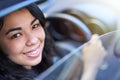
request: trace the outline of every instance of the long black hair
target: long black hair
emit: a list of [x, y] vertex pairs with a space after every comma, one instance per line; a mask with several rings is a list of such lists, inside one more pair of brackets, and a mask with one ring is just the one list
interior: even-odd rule
[[[7, 80], [33, 80], [35, 76], [36, 76], [47, 69], [48, 68], [53, 64], [52, 59], [52, 58], [54, 55], [54, 51], [53, 49], [54, 45], [53, 41], [49, 35], [45, 27], [45, 23], [46, 21], [44, 16], [42, 12], [35, 3], [33, 3], [23, 8], [29, 9], [28, 10], [34, 17], [38, 19], [43, 27], [43, 28], [45, 31], [46, 36], [45, 41], [45, 45], [43, 51], [42, 59], [41, 63], [31, 68], [33, 69], [29, 70], [28, 70], [24, 68], [20, 65], [16, 64], [10, 60], [7, 56], [8, 55], [5, 55], [3, 51], [0, 48], [0, 75], [2, 76]], [[4, 17], [0, 18], [0, 30], [1, 30], [4, 23]]]

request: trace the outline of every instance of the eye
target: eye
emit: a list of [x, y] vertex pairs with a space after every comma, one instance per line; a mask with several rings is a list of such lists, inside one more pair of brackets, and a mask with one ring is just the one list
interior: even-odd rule
[[40, 25], [41, 24], [36, 24], [32, 26], [32, 29], [35, 29], [39, 27]]
[[18, 33], [13, 35], [12, 34], [11, 39], [14, 39], [19, 37], [23, 34]]

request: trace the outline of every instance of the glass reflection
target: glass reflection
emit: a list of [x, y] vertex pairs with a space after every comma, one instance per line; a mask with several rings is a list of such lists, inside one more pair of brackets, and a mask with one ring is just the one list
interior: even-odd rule
[[[39, 75], [41, 76], [36, 77], [36, 79], [34, 80], [80, 80], [81, 77], [83, 64], [82, 59], [82, 51], [81, 53], [82, 48], [88, 44], [88, 42], [86, 43], [75, 50], [69, 54], [64, 57], [52, 66], [47, 70], [43, 73]], [[119, 70], [120, 63], [119, 54], [120, 56], [119, 52], [120, 54], [119, 50], [120, 46], [119, 47], [120, 41], [120, 34], [119, 36], [120, 31], [119, 30], [117, 31], [113, 31], [100, 36], [100, 38], [102, 41], [103, 45], [105, 48], [107, 52], [107, 56], [106, 56], [104, 61], [102, 65], [101, 65], [97, 74], [96, 80], [120, 80], [120, 68]]]

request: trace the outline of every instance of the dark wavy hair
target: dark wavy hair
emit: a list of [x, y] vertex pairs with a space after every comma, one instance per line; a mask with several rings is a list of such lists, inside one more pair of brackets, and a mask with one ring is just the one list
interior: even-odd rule
[[[35, 3], [33, 3], [23, 8], [27, 8], [29, 11], [35, 18], [39, 19], [40, 22], [43, 27], [43, 28], [45, 31], [46, 36], [45, 41], [45, 45], [43, 50], [43, 54], [41, 63], [31, 68], [33, 69], [29, 70], [28, 70], [24, 68], [20, 65], [16, 64], [10, 60], [7, 56], [8, 55], [5, 55], [3, 51], [0, 48], [0, 75], [4, 77], [7, 80], [34, 80], [35, 77], [39, 74], [44, 71], [48, 68], [53, 64], [52, 59], [53, 55], [54, 57], [54, 53], [53, 46], [54, 48], [53, 41], [47, 31], [45, 27], [45, 23], [46, 21], [44, 16], [42, 12], [37, 6]], [[0, 18], [0, 30], [1, 30], [4, 23], [4, 17]]]

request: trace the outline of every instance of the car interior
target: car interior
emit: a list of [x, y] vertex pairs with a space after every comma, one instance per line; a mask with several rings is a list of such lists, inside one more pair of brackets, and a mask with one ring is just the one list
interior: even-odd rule
[[[119, 68], [118, 66], [120, 65], [119, 58], [120, 54], [119, 49], [119, 37], [118, 33], [119, 33], [117, 22], [118, 22], [118, 16], [116, 12], [108, 6], [103, 4], [95, 3], [84, 3], [84, 4], [72, 6], [72, 7], [51, 13], [51, 14], [46, 16], [47, 23], [46, 26], [52, 38], [54, 39], [56, 48], [57, 50], [57, 56], [55, 56], [55, 58], [57, 57], [60, 59], [54, 62], [56, 63], [47, 70], [41, 74], [39, 75], [41, 76], [36, 77], [36, 80], [42, 79], [43, 80], [80, 80], [80, 79], [82, 72], [82, 55], [81, 50], [87, 43], [91, 37], [92, 34], [99, 34], [104, 46], [107, 51], [107, 55], [108, 54], [100, 68], [97, 74], [97, 79], [95, 80], [119, 80], [120, 78]], [[112, 76], [112, 78], [110, 77], [108, 76]]]

